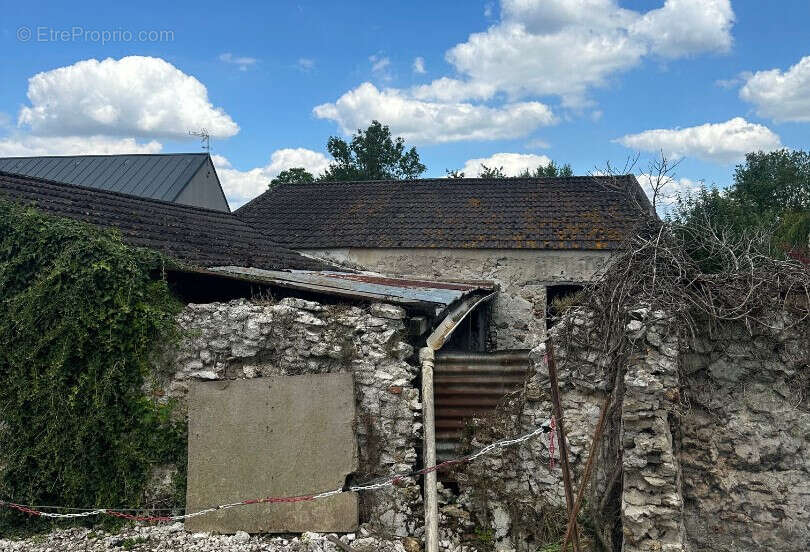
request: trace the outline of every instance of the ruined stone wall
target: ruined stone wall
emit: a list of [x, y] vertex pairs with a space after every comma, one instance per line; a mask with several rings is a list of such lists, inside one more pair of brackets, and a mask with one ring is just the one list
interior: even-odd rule
[[[785, 316], [774, 317], [769, 329], [730, 323], [699, 328], [695, 336], [662, 313], [639, 309], [628, 314], [626, 334], [632, 345], [620, 377], [613, 382], [604, 369], [603, 354], [594, 349], [569, 349], [558, 341], [556, 354], [575, 482], [579, 482], [591, 439], [606, 392], [613, 389], [615, 399], [597, 461], [594, 492], [587, 495], [591, 513], [604, 523], [612, 503], [617, 509], [620, 523], [614, 533], [608, 530], [595, 537], [603, 544], [627, 551], [755, 551], [767, 548], [798, 552], [810, 548], [810, 340], [807, 323], [797, 324]], [[474, 514], [492, 526], [500, 546], [529, 550], [532, 536], [525, 514], [565, 506], [560, 468], [548, 469], [548, 439], [538, 439], [488, 462], [487, 469], [498, 473], [486, 490], [486, 501], [466, 499]], [[545, 344], [531, 352], [533, 371], [525, 390], [504, 412], [516, 431], [530, 429], [551, 416]], [[579, 333], [592, 331], [588, 317], [576, 312], [550, 333], [561, 334], [565, 325]], [[468, 469], [471, 484], [487, 470]]]
[[723, 326], [690, 340], [682, 358], [682, 385], [688, 407], [680, 421], [680, 451], [678, 457], [683, 473], [684, 520], [689, 550], [697, 552], [773, 550], [802, 551], [810, 549], [810, 381], [810, 332], [806, 321], [798, 325], [790, 317], [778, 316], [769, 321], [772, 328], [753, 327], [751, 332], [741, 324]]
[[545, 334], [546, 286], [557, 283], [583, 283], [589, 280], [609, 256], [607, 251], [571, 251], [503, 249], [376, 249], [344, 248], [334, 249], [302, 250], [302, 252], [347, 266], [388, 274], [437, 279], [488, 280], [498, 283], [500, 291], [492, 306], [492, 320], [489, 339], [491, 350], [532, 349]]
[[[417, 460], [415, 446], [421, 435], [421, 405], [418, 391], [413, 384], [419, 368], [408, 363], [414, 351], [406, 340], [403, 308], [385, 304], [374, 304], [367, 308], [349, 307], [344, 305], [330, 306], [294, 298], [286, 298], [276, 303], [255, 303], [242, 300], [220, 303], [188, 305], [179, 317], [179, 325], [185, 337], [164, 359], [164, 380], [154, 383], [183, 405], [189, 381], [338, 372], [353, 372], [357, 404], [357, 429], [360, 459], [359, 480], [412, 470]], [[413, 534], [417, 524], [421, 524], [421, 493], [416, 481], [410, 480], [401, 486], [364, 494], [361, 498], [361, 521], [369, 522], [382, 532], [403, 535]]]

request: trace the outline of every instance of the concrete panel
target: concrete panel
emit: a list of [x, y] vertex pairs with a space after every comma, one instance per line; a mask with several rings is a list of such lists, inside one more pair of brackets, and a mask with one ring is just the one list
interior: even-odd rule
[[[346, 476], [357, 469], [357, 447], [354, 429], [355, 408], [353, 376], [347, 373], [268, 377], [252, 379], [190, 383], [188, 403], [189, 415], [187, 510], [193, 512], [214, 505], [270, 496], [295, 496], [335, 489], [344, 484]], [[345, 493], [317, 501], [288, 504], [255, 504], [203, 515], [186, 521], [186, 530], [231, 533], [241, 530], [249, 532], [352, 532], [358, 526], [358, 499], [356, 493]]]

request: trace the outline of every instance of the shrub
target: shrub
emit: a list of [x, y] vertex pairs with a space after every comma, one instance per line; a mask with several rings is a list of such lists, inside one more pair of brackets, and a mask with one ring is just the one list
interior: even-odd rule
[[[101, 229], [76, 221], [42, 215], [35, 210], [0, 201], [0, 498], [21, 503], [82, 507], [129, 507], [139, 505], [151, 466], [175, 461], [184, 470], [185, 426], [170, 419], [170, 406], [144, 396], [144, 384], [151, 371], [159, 343], [174, 336], [174, 320], [181, 306], [171, 293], [160, 271], [167, 261], [157, 252], [125, 246], [116, 232]], [[0, 512], [0, 534], [47, 528], [43, 521], [7, 510]]]

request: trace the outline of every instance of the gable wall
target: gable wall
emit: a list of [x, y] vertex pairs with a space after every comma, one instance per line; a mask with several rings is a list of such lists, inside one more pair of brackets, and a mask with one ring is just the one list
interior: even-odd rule
[[387, 274], [436, 279], [491, 280], [498, 284], [501, 289], [493, 304], [489, 340], [489, 350], [528, 349], [534, 347], [545, 334], [546, 285], [563, 283], [582, 283], [589, 280], [611, 253], [605, 251], [569, 250], [487, 249], [433, 249], [336, 248], [299, 250], [303, 253], [341, 264]]
[[222, 191], [218, 177], [209, 159], [200, 168], [187, 185], [180, 193], [174, 201], [177, 203], [218, 210], [230, 213], [230, 209]]

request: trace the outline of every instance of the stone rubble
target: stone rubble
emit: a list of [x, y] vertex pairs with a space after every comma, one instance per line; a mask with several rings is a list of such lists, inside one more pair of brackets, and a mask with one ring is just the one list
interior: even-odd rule
[[[0, 538], [0, 552], [108, 552], [112, 551], [161, 552], [346, 552], [330, 539], [337, 539], [352, 552], [421, 552], [423, 544], [420, 540], [408, 537], [400, 539], [379, 537], [364, 526], [356, 533], [339, 535], [332, 534], [304, 533], [300, 535], [249, 535], [244, 532], [238, 532], [234, 535], [218, 535], [207, 533], [191, 533], [184, 531], [181, 522], [170, 525], [134, 525], [109, 533], [99, 529], [76, 528], [56, 530], [49, 533], [18, 540]], [[456, 543], [446, 542], [441, 548], [441, 552], [474, 552], [473, 548]]]

